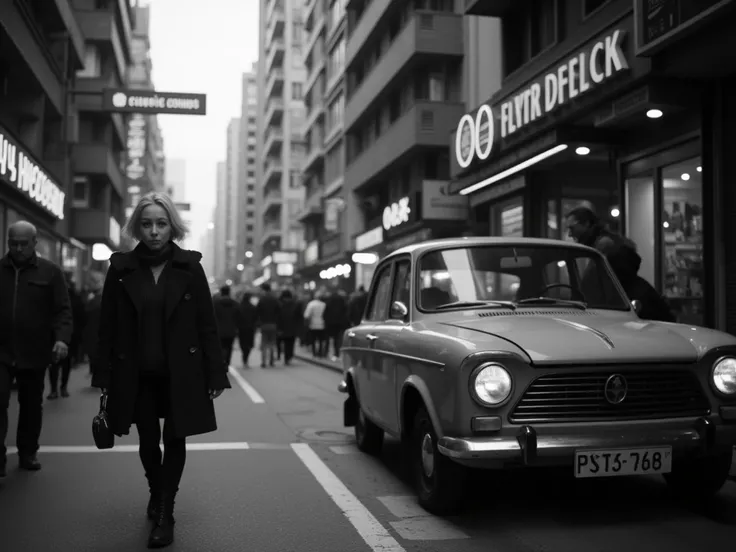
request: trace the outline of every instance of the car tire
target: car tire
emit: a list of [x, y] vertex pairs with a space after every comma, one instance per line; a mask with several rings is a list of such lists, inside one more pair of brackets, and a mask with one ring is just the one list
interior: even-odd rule
[[[468, 469], [454, 462], [439, 452], [437, 445], [438, 439], [426, 408], [422, 405], [416, 412], [409, 446], [412, 475], [416, 487], [419, 504], [430, 513], [438, 515], [446, 515], [458, 512], [461, 508], [465, 492]], [[425, 465], [426, 460], [431, 452], [431, 465]]]
[[664, 479], [675, 494], [688, 499], [707, 499], [718, 493], [728, 479], [731, 468], [733, 455], [733, 449], [729, 449], [710, 456], [673, 463], [672, 473], [664, 474]]
[[357, 419], [354, 428], [355, 437], [358, 449], [368, 454], [375, 455], [381, 452], [384, 435], [384, 431], [370, 420], [365, 414], [358, 401], [357, 405], [358, 411]]

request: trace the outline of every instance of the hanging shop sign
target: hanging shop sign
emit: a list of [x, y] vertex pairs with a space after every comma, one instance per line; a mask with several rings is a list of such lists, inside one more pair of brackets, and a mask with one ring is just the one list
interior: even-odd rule
[[103, 94], [103, 109], [106, 111], [128, 113], [151, 114], [173, 114], [196, 115], [206, 115], [206, 94], [162, 92], [151, 90], [127, 89], [104, 89]]
[[126, 174], [129, 179], [133, 180], [137, 180], [141, 178], [145, 172], [145, 168], [143, 164], [143, 160], [146, 154], [146, 121], [143, 115], [136, 113], [131, 118], [128, 125], [127, 150], [128, 163], [126, 169]]
[[59, 220], [64, 220], [65, 194], [56, 182], [50, 177], [25, 148], [0, 126], [0, 179], [16, 189]]
[[571, 101], [588, 93], [619, 74], [629, 69], [629, 62], [622, 48], [628, 32], [623, 29], [616, 29], [587, 45], [548, 72], [535, 79], [532, 83], [499, 104], [492, 106], [482, 104], [474, 114], [466, 114], [459, 121], [455, 136], [455, 155], [457, 163], [461, 169], [469, 167], [475, 159], [484, 160], [491, 156], [496, 140], [508, 138], [533, 123], [543, 119]]
[[400, 226], [409, 222], [412, 210], [410, 206], [410, 197], [404, 197], [384, 209], [382, 218], [383, 228], [387, 231]]

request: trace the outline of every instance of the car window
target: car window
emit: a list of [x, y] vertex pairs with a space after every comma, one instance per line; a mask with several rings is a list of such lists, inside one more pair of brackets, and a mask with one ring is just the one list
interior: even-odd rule
[[575, 273], [576, 267], [574, 266], [570, 267], [566, 261], [561, 260], [549, 263], [545, 266], [544, 273], [544, 285], [548, 290], [543, 294], [548, 297], [569, 300], [574, 299], [572, 290], [569, 286], [571, 281], [570, 276], [571, 271]]
[[391, 302], [400, 301], [409, 307], [410, 295], [410, 267], [411, 265], [409, 260], [403, 260], [396, 263], [396, 267], [393, 288], [391, 298]]
[[367, 313], [367, 320], [373, 321], [384, 320], [388, 317], [388, 308], [391, 289], [391, 264], [389, 263], [382, 268], [376, 277], [375, 284]]

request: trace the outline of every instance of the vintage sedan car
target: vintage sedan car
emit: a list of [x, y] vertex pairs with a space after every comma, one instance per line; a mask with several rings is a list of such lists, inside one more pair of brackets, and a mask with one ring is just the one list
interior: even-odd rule
[[460, 238], [419, 243], [399, 250], [382, 259], [376, 269], [362, 323], [346, 331], [343, 346], [344, 378], [339, 389], [348, 394], [344, 407], [344, 426], [354, 426], [358, 447], [369, 454], [380, 450], [385, 432], [403, 441], [421, 505], [433, 513], [448, 513], [460, 506], [469, 468], [502, 469], [558, 466], [578, 478], [649, 474], [662, 474], [675, 492], [707, 496], [719, 491], [728, 477], [736, 435], [736, 337], [702, 327], [640, 320], [603, 255], [591, 248], [555, 240], [515, 238]]

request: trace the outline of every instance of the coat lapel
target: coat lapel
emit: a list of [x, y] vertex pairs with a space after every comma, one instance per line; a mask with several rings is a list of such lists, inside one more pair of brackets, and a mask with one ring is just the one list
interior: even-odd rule
[[140, 268], [130, 272], [119, 280], [128, 294], [138, 313], [141, 314], [142, 304], [142, 289], [145, 282], [145, 272]]

